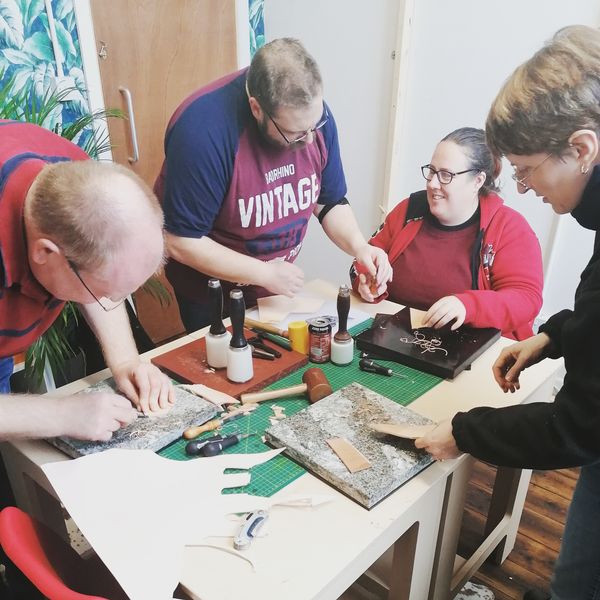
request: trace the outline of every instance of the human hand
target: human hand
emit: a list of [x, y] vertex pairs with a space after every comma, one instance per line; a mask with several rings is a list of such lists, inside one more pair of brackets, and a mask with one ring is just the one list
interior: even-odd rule
[[147, 415], [169, 409], [175, 402], [175, 394], [170, 379], [152, 364], [144, 362], [139, 359], [123, 363], [112, 368], [112, 373], [118, 389], [126, 396], [137, 409]]
[[60, 420], [59, 427], [62, 435], [81, 440], [100, 441], [107, 441], [111, 438], [114, 431], [133, 422], [137, 417], [137, 412], [132, 406], [129, 400], [121, 395], [108, 392], [91, 392], [58, 399], [59, 410], [56, 417]]
[[359, 282], [357, 290], [363, 300], [371, 303], [387, 290], [387, 283], [384, 282], [378, 287], [376, 280], [362, 273], [359, 276]]
[[[393, 276], [393, 271], [386, 252], [380, 248], [369, 244], [364, 244], [358, 250], [355, 256], [358, 262], [362, 264], [367, 269], [370, 276], [377, 284], [379, 295], [385, 291], [384, 285], [391, 281]], [[383, 291], [379, 291], [383, 286]]]
[[268, 269], [268, 278], [262, 285], [271, 292], [275, 294], [281, 294], [289, 297], [293, 297], [302, 289], [304, 282], [304, 272], [299, 267], [292, 263], [285, 261], [272, 261], [264, 264]]
[[452, 430], [452, 424], [450, 420], [443, 421], [434, 429], [421, 438], [417, 438], [414, 443], [416, 448], [425, 450], [437, 460], [451, 459], [459, 456], [463, 453], [458, 449]]
[[526, 368], [542, 360], [545, 356], [545, 350], [550, 344], [550, 338], [546, 333], [542, 333], [504, 348], [495, 362], [492, 368], [495, 380], [505, 393], [509, 391], [513, 393], [520, 388], [519, 377], [521, 372]]
[[437, 329], [441, 328], [452, 321], [454, 321], [450, 329], [455, 330], [461, 326], [464, 322], [466, 317], [466, 308], [462, 302], [455, 296], [447, 296], [440, 299], [432, 305], [423, 317], [423, 326]]

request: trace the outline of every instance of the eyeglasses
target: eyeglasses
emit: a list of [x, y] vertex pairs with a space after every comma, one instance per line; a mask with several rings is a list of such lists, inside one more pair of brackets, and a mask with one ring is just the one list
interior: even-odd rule
[[469, 169], [458, 172], [453, 172], [443, 169], [437, 170], [430, 164], [421, 167], [421, 171], [424, 178], [428, 181], [432, 181], [434, 176], [437, 176], [439, 183], [445, 185], [451, 183], [454, 177], [458, 175], [470, 172], [479, 172], [479, 169]]
[[531, 187], [526, 183], [525, 183], [527, 179], [529, 179], [536, 169], [537, 169], [549, 159], [553, 154], [548, 154], [539, 164], [534, 167], [525, 169], [525, 174], [520, 176], [517, 168], [513, 166], [514, 171], [511, 177], [517, 184], [524, 188], [524, 192], [530, 191]]
[[116, 309], [124, 303], [125, 297], [118, 301], [114, 301], [107, 299], [113, 303], [109, 308], [99, 299], [85, 282], [76, 266], [72, 261], [67, 259], [67, 262], [70, 268], [80, 282], [93, 298], [101, 307], [105, 312], [109, 312]]
[[291, 140], [287, 137], [283, 131], [277, 123], [273, 118], [270, 113], [263, 109], [279, 133], [288, 145], [300, 142], [306, 139], [309, 133], [314, 133], [318, 130], [322, 128], [328, 121], [328, 112], [324, 103], [323, 106], [323, 118], [313, 127], [308, 129], [301, 135]]

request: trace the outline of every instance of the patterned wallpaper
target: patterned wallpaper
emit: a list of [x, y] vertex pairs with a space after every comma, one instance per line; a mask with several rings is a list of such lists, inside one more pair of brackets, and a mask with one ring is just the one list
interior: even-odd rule
[[252, 57], [257, 49], [261, 47], [265, 43], [264, 28], [264, 19], [263, 15], [264, 5], [264, 0], [249, 0], [250, 41], [250, 53]]
[[[12, 81], [11, 96], [23, 96], [31, 101], [35, 98], [39, 104], [53, 89], [59, 67], [55, 58], [50, 36], [48, 18], [44, 0], [0, 0], [0, 88]], [[62, 56], [61, 66], [64, 75], [70, 77], [77, 90], [72, 91], [73, 100], [59, 104], [48, 116], [44, 123], [45, 127], [54, 130], [70, 123], [78, 117], [89, 112], [87, 100], [84, 94], [85, 85], [72, 0], [50, 0], [54, 17], [56, 35]]]
[[[11, 96], [23, 95], [28, 98], [35, 98], [38, 103], [53, 90], [59, 66], [56, 61], [51, 41], [48, 18], [44, 0], [0, 0], [0, 88], [12, 81]], [[85, 85], [73, 4], [73, 0], [51, 0], [57, 39], [63, 58], [61, 64], [64, 75], [72, 78], [78, 91], [73, 92], [73, 100], [59, 104], [44, 122], [44, 126], [53, 130], [57, 130], [90, 111], [85, 94]], [[264, 0], [249, 0], [249, 10], [251, 55], [264, 43], [264, 21], [263, 16]]]

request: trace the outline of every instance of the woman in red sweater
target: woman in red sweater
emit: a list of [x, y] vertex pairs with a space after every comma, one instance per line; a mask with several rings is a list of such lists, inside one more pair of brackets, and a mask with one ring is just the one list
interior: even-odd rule
[[393, 279], [375, 289], [365, 269], [356, 260], [350, 271], [353, 287], [365, 301], [374, 302], [386, 299], [426, 311], [424, 325], [438, 328], [450, 323], [455, 330], [464, 323], [476, 327], [494, 327], [500, 329], [505, 336], [520, 340], [532, 335], [532, 324], [542, 305], [543, 272], [540, 246], [535, 234], [521, 214], [506, 206], [496, 192], [495, 178], [499, 170], [499, 162], [495, 160], [486, 144], [484, 130], [465, 127], [452, 132], [440, 141], [434, 152], [430, 163], [420, 168], [427, 183], [426, 190], [414, 193], [394, 208], [369, 243], [386, 251], [393, 269]]

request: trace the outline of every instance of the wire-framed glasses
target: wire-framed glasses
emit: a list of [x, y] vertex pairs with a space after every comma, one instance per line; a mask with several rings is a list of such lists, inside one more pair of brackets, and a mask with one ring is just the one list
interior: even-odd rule
[[71, 260], [67, 260], [68, 265], [77, 278], [83, 286], [92, 297], [101, 307], [105, 312], [109, 312], [116, 309], [124, 303], [125, 297], [117, 301], [114, 301], [109, 298], [104, 300], [108, 300], [111, 304], [107, 306], [98, 298], [86, 283], [82, 277], [77, 267]]
[[513, 172], [511, 177], [519, 186], [523, 187], [525, 192], [529, 191], [531, 188], [526, 182], [538, 168], [548, 160], [552, 155], [550, 152], [542, 161], [535, 166], [531, 168], [527, 168], [521, 173], [519, 173], [519, 169], [513, 165]]
[[293, 139], [289, 139], [271, 115], [270, 113], [263, 109], [279, 133], [288, 145], [300, 142], [306, 139], [310, 133], [314, 133], [318, 130], [322, 128], [328, 121], [329, 115], [326, 107], [323, 102], [323, 108], [322, 119], [313, 127], [308, 129], [298, 136]]
[[430, 164], [421, 166], [421, 171], [423, 176], [427, 181], [431, 181], [436, 175], [439, 182], [444, 185], [451, 183], [455, 176], [471, 172], [479, 172], [479, 169], [472, 168], [458, 172], [454, 172], [444, 169], [436, 169]]

